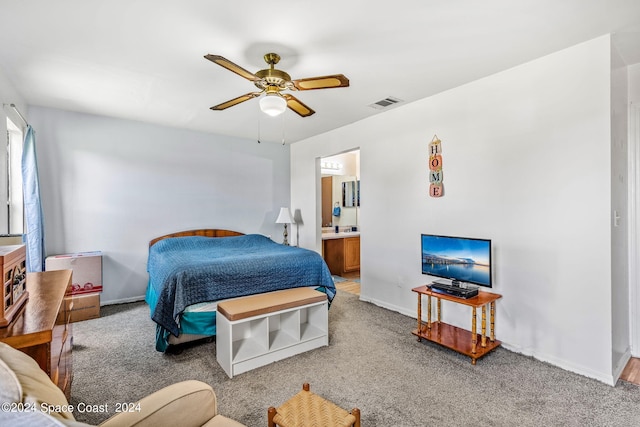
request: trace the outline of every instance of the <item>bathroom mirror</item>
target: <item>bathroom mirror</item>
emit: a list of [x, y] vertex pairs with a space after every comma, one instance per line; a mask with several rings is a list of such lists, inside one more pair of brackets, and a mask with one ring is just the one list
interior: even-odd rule
[[[321, 215], [323, 228], [332, 228], [336, 226], [358, 228], [359, 207], [359, 150], [353, 150], [320, 159], [321, 177]], [[342, 186], [345, 182], [350, 184]], [[346, 191], [348, 197], [344, 197]], [[340, 210], [334, 210], [337, 206]]]
[[342, 183], [342, 206], [346, 208], [351, 207], [360, 207], [360, 180], [355, 180], [353, 181], [346, 181]]

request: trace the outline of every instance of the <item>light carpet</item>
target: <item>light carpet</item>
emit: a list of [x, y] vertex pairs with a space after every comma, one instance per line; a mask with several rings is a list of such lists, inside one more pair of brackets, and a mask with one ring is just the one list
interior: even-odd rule
[[[178, 355], [162, 354], [154, 349], [155, 324], [150, 320], [148, 305], [140, 303], [103, 307], [101, 318], [74, 324], [74, 377], [71, 402], [97, 404], [134, 401], [162, 387], [181, 380], [198, 379], [211, 385], [217, 393], [220, 413], [251, 427], [267, 426], [267, 408], [271, 405], [278, 406], [299, 391], [304, 382], [311, 383], [311, 390], [348, 410], [354, 407], [361, 408], [363, 427], [380, 426], [626, 426], [640, 425], [640, 387], [621, 381], [613, 387], [500, 348], [481, 359], [473, 366], [468, 358], [432, 343], [418, 342], [410, 332], [415, 326], [415, 319], [361, 301], [354, 295], [340, 291], [329, 311], [329, 346], [318, 349], [265, 366], [229, 379], [217, 363], [215, 342], [190, 346]], [[97, 424], [113, 414], [77, 414], [78, 420]]]

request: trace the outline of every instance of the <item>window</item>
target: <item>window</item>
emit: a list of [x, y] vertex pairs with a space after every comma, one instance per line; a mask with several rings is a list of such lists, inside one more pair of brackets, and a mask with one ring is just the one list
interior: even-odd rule
[[23, 141], [23, 134], [22, 130], [7, 118], [7, 136], [6, 155], [2, 156], [6, 165], [6, 174], [0, 178], [3, 182], [1, 191], [2, 197], [6, 204], [6, 208], [1, 209], [0, 218], [0, 235], [19, 235], [23, 234], [24, 228], [24, 217], [22, 183], [21, 164]]

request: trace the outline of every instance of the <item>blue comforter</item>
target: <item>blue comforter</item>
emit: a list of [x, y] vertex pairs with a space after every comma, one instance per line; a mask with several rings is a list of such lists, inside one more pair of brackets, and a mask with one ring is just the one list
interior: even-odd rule
[[303, 286], [316, 286], [326, 293], [330, 303], [335, 295], [335, 287], [329, 270], [319, 253], [306, 249], [281, 245], [262, 235], [251, 234], [237, 237], [212, 238], [199, 236], [168, 238], [155, 243], [150, 249], [147, 269], [149, 273], [149, 285], [159, 297], [155, 307], [151, 307], [152, 319], [175, 336], [179, 336], [179, 318], [187, 306], [203, 302], [211, 302], [229, 298]]

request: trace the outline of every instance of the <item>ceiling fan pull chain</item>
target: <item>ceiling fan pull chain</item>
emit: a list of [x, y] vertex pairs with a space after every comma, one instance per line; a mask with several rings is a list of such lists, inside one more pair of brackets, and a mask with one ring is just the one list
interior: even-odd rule
[[258, 134], [257, 141], [260, 145], [261, 141], [261, 138], [260, 140], [261, 134], [261, 125], [260, 127], [261, 116], [262, 115], [258, 114]]
[[281, 121], [282, 137], [282, 145], [285, 145], [285, 131], [284, 120], [285, 122], [284, 114], [282, 114], [281, 117], [282, 117]]

